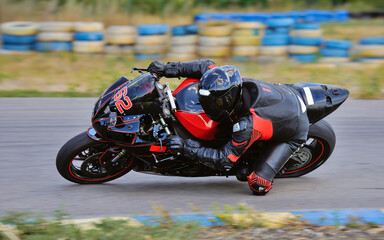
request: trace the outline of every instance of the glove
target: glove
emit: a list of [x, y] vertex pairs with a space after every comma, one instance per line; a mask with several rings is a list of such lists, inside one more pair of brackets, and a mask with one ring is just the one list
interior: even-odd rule
[[148, 68], [148, 71], [155, 74], [159, 77], [163, 77], [172, 78], [180, 77], [180, 72], [179, 74], [180, 66], [180, 62], [169, 62], [166, 64], [160, 61], [155, 61], [151, 63]]
[[157, 75], [159, 78], [164, 76], [166, 67], [166, 66], [167, 65], [160, 61], [153, 61], [148, 67], [148, 71]]
[[166, 146], [169, 151], [175, 154], [181, 155], [184, 151], [184, 139], [176, 135], [169, 135], [166, 139]]

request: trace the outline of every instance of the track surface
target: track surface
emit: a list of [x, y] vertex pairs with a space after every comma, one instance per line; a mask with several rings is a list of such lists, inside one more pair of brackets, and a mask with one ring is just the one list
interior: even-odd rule
[[191, 213], [191, 206], [195, 206], [202, 212], [211, 211], [213, 203], [234, 205], [242, 201], [260, 211], [328, 210], [362, 208], [384, 208], [384, 101], [349, 100], [327, 119], [334, 127], [337, 137], [337, 145], [331, 158], [321, 167], [314, 172], [300, 178], [276, 179], [274, 188], [266, 196], [260, 197], [251, 195], [247, 183], [237, 181], [235, 177], [184, 178], [149, 175], [131, 172], [119, 179], [102, 185], [80, 185], [69, 182], [60, 176], [56, 170], [55, 163], [56, 154], [62, 145], [73, 136], [87, 129], [90, 123], [90, 115], [95, 99], [9, 98], [0, 98], [1, 117], [0, 124], [0, 216], [8, 211], [28, 211], [49, 213], [61, 208], [76, 217], [141, 215], [153, 213], [154, 204], [159, 203], [172, 212], [182, 209], [184, 213]]

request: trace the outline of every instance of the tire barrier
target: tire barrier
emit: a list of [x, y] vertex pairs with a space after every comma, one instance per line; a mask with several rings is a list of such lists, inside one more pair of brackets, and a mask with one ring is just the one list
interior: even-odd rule
[[169, 30], [168, 25], [162, 24], [156, 24], [152, 25], [151, 24], [147, 25], [141, 25], [137, 26], [137, 32], [138, 34], [136, 38], [136, 43], [134, 46], [134, 51], [136, 59], [140, 60], [149, 59], [152, 57], [156, 58], [162, 58], [167, 51], [168, 48], [169, 38], [167, 34]]
[[221, 58], [230, 56], [231, 52], [231, 44], [232, 38], [231, 36], [233, 28], [229, 23], [225, 22], [210, 22], [212, 23], [200, 24], [198, 30], [199, 37], [198, 42], [198, 47], [197, 52], [200, 57], [216, 57]]
[[222, 22], [223, 23], [211, 23], [203, 24], [199, 25], [198, 34], [202, 36], [217, 37], [227, 36], [231, 35], [232, 31], [232, 27], [230, 24]]
[[136, 27], [132, 26], [111, 26], [107, 28], [105, 39], [105, 44], [104, 51], [109, 54], [112, 54], [133, 55], [134, 51], [134, 44], [136, 43], [136, 39], [137, 35]]
[[[72, 41], [74, 40], [74, 36], [73, 32], [75, 28], [75, 23], [65, 22], [41, 22], [39, 25], [39, 32], [37, 35], [37, 41], [34, 47], [35, 51], [43, 51], [41, 52], [50, 51], [73, 51]], [[78, 24], [82, 27], [81, 23], [76, 23]]]
[[[191, 60], [200, 57], [215, 58], [232, 57], [237, 61], [257, 60], [262, 62], [279, 61], [288, 57], [300, 62], [318, 61], [323, 64], [338, 64], [350, 62], [350, 54], [357, 60], [363, 62], [373, 62], [382, 63], [384, 58], [384, 36], [362, 38], [356, 41], [358, 44], [354, 46], [352, 41], [342, 40], [323, 40], [321, 27], [320, 23], [327, 21], [331, 18], [335, 21], [342, 21], [349, 12], [343, 11], [335, 11], [331, 13], [327, 11], [307, 11], [304, 15], [300, 12], [261, 14], [263, 13], [236, 13], [220, 15], [221, 14], [206, 15], [200, 19], [198, 25], [193, 24], [170, 27], [164, 24], [129, 26], [110, 26], [104, 35], [104, 25], [99, 22], [43, 22], [39, 23], [29, 22], [12, 22], [4, 23], [0, 26], [3, 49], [15, 51], [71, 51], [85, 53], [136, 54], [138, 60], [160, 58], [165, 55], [176, 60]], [[172, 34], [171, 38], [167, 35], [170, 29]], [[312, 22], [302, 22], [312, 18]]]
[[41, 32], [37, 34], [37, 36], [36, 40], [39, 42], [69, 42], [73, 41], [73, 34], [69, 32]]
[[38, 24], [33, 22], [17, 21], [15, 22], [9, 22], [1, 24], [0, 29], [3, 34], [14, 36], [27, 36], [36, 35], [38, 31]]
[[324, 41], [321, 48], [320, 47], [319, 53], [321, 57], [319, 61], [323, 63], [337, 63], [350, 61], [350, 50], [353, 45], [353, 41], [344, 40], [330, 39], [328, 40], [324, 40]]
[[104, 24], [100, 22], [75, 22], [74, 27], [74, 32], [73, 51], [79, 53], [100, 53], [104, 52], [104, 41], [103, 43], [104, 35]]
[[38, 28], [39, 32], [73, 32], [74, 30], [74, 23], [70, 22], [41, 22], [40, 24], [39, 22]]
[[198, 25], [181, 25], [179, 26], [174, 26], [172, 29], [171, 46], [166, 56], [171, 59], [180, 61], [184, 61], [196, 59], [197, 51], [198, 41], [207, 42], [209, 43], [209, 39], [199, 39], [197, 34], [198, 32]]
[[16, 21], [14, 22], [10, 22], [4, 23], [0, 25], [1, 39], [3, 44], [2, 49], [12, 51], [21, 51], [23, 52], [33, 50], [33, 46], [36, 40], [36, 35], [38, 31], [38, 24], [33, 22]]
[[74, 41], [73, 44], [73, 51], [77, 53], [103, 53], [104, 51], [104, 42], [102, 41]]

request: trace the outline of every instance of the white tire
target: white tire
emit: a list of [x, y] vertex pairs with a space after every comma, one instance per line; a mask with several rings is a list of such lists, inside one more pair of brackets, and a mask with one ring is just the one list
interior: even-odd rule
[[313, 54], [318, 52], [319, 51], [319, 47], [317, 46], [313, 46], [295, 45], [290, 45], [288, 48], [288, 52], [292, 54]]
[[129, 46], [111, 45], [105, 45], [104, 49], [105, 53], [110, 54], [116, 54], [133, 55], [134, 53], [134, 48], [133, 46]]
[[166, 52], [167, 50], [167, 46], [165, 45], [142, 45], [138, 44], [140, 45], [135, 45], [134, 48], [135, 53], [140, 54], [162, 54]]
[[321, 29], [295, 29], [290, 32], [290, 35], [296, 37], [311, 37], [315, 38], [317, 37], [321, 37], [323, 33]]
[[358, 45], [354, 47], [353, 46], [351, 54], [353, 55], [361, 57], [384, 57], [384, 45]]
[[255, 46], [234, 46], [232, 50], [233, 54], [232, 54], [233, 56], [244, 57], [253, 56], [257, 56], [259, 52], [259, 47]]
[[227, 36], [231, 35], [232, 31], [232, 29], [231, 25], [224, 23], [205, 23], [207, 24], [203, 24], [199, 25], [198, 34], [204, 36], [209, 36], [214, 37]]
[[236, 22], [232, 24], [235, 29], [265, 29], [266, 27], [267, 26], [260, 22]]
[[136, 35], [137, 33], [136, 27], [132, 26], [109, 26], [107, 30], [107, 34], [112, 34], [112, 35], [116, 34], [123, 35]]
[[170, 52], [174, 53], [191, 54], [196, 54], [197, 50], [197, 46], [195, 45], [172, 45], [170, 49]]
[[233, 45], [238, 46], [245, 46], [256, 45], [260, 45], [261, 39], [261, 37], [256, 35], [250, 36], [235, 36], [237, 35], [233, 36]]
[[[261, 35], [262, 32], [258, 30], [252, 29], [236, 29], [234, 30], [233, 31], [233, 32], [232, 36], [257, 36]], [[255, 34], [256, 33], [258, 34]]]
[[73, 44], [73, 51], [79, 53], [100, 53], [104, 52], [104, 42], [102, 41], [74, 41]]
[[260, 55], [265, 56], [286, 56], [288, 52], [288, 46], [261, 46], [259, 50], [260, 50]]
[[42, 32], [73, 32], [74, 30], [74, 23], [70, 22], [40, 22], [39, 25], [39, 31]]
[[350, 60], [350, 58], [344, 57], [321, 57], [320, 59], [319, 57], [319, 62], [322, 63], [332, 63], [349, 62]]
[[225, 57], [229, 56], [231, 52], [231, 48], [230, 47], [222, 46], [215, 47], [211, 46], [199, 46], [198, 49], [198, 55], [202, 57]]
[[198, 40], [198, 44], [200, 45], [207, 46], [224, 46], [231, 45], [231, 41], [232, 37], [229, 36], [225, 37], [216, 37], [200, 36]]
[[1, 24], [0, 28], [1, 32], [1, 33], [11, 35], [21, 36], [30, 35], [35, 35], [38, 31], [38, 24], [33, 22], [20, 21], [17, 21], [13, 22], [8, 22]]
[[166, 58], [170, 61], [186, 61], [195, 60], [197, 58], [196, 54], [188, 53], [180, 53], [170, 52], [166, 54]]
[[193, 45], [198, 43], [198, 35], [187, 35], [183, 36], [172, 36], [170, 39], [171, 46], [172, 45]]
[[150, 35], [146, 36], [137, 36], [136, 39], [136, 44], [143, 45], [163, 45], [168, 43], [168, 41], [169, 37], [166, 35]]
[[258, 62], [263, 63], [280, 62], [285, 61], [289, 58], [285, 56], [257, 56], [254, 59]]
[[118, 34], [108, 34], [106, 37], [105, 41], [110, 44], [125, 45], [130, 45], [135, 43], [136, 42], [136, 38], [134, 35]]
[[37, 41], [42, 42], [49, 42], [53, 41], [66, 42], [71, 42], [73, 39], [73, 34], [69, 32], [42, 32], [37, 34]]
[[104, 24], [100, 22], [75, 22], [74, 27], [74, 31], [79, 32], [94, 32], [103, 31], [104, 29]]

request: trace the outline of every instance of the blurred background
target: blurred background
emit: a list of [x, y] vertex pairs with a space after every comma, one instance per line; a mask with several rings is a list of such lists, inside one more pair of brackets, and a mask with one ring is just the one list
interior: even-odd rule
[[[169, 0], [0, 0], [1, 45], [0, 56], [0, 97], [82, 96], [87, 97], [96, 97], [119, 76], [136, 77], [128, 73], [132, 66], [145, 67], [153, 60], [172, 61], [187, 61], [202, 58], [211, 58], [219, 65], [230, 64], [238, 66], [243, 75], [266, 81], [283, 83], [314, 82], [340, 85], [350, 89], [352, 97], [380, 99], [384, 97], [384, 22], [384, 1], [364, 0]], [[174, 88], [181, 82], [174, 80], [170, 84]]]

